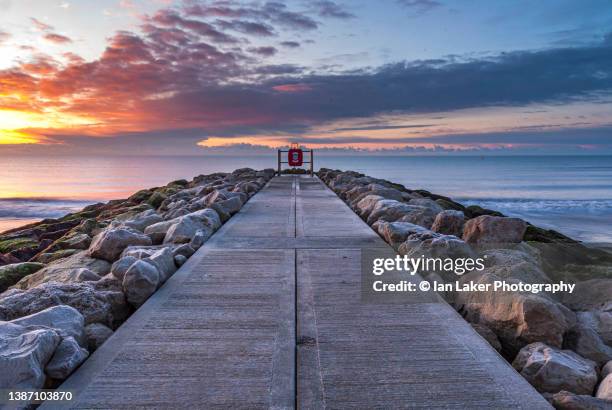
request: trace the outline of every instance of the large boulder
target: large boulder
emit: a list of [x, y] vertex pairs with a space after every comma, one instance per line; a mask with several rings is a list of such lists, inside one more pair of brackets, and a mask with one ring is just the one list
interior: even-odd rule
[[470, 244], [479, 245], [501, 245], [519, 243], [523, 240], [527, 225], [524, 221], [518, 218], [513, 218], [484, 215], [469, 220], [465, 223], [464, 228], [463, 239]]
[[182, 245], [174, 246], [173, 250], [173, 254], [176, 258], [177, 255], [181, 255], [187, 258], [191, 257], [195, 252], [196, 250], [189, 244], [180, 244]]
[[73, 307], [83, 315], [86, 324], [93, 323], [103, 323], [113, 328], [124, 320], [129, 313], [124, 294], [120, 291], [97, 289], [97, 282], [69, 283], [48, 282], [24, 291], [16, 290], [10, 294], [0, 298], [0, 320], [12, 320], [38, 312], [53, 306], [66, 305]]
[[0, 266], [0, 293], [4, 292], [8, 288], [16, 283], [23, 278], [38, 271], [44, 267], [43, 263], [27, 262], [20, 263], [17, 263]]
[[567, 292], [563, 294], [563, 303], [571, 309], [574, 310], [586, 311], [600, 308], [607, 304], [612, 302], [612, 279], [591, 279], [589, 280], [577, 282], [574, 291], [571, 293]]
[[88, 249], [91, 243], [92, 238], [88, 234], [84, 233], [74, 232], [74, 234], [70, 234], [65, 237], [61, 238], [53, 244], [52, 244], [50, 248], [55, 249], [77, 249], [84, 250]]
[[85, 343], [85, 337], [84, 328], [85, 320], [82, 314], [71, 306], [64, 305], [60, 305], [48, 308], [36, 313], [27, 316], [12, 320], [11, 323], [26, 327], [43, 327], [53, 329], [64, 338], [69, 337], [73, 338], [83, 346]]
[[384, 238], [387, 243], [397, 250], [401, 244], [411, 235], [416, 234], [423, 234], [429, 231], [428, 230], [418, 225], [407, 222], [391, 222], [379, 221], [376, 225], [378, 233]]
[[491, 273], [502, 279], [508, 279], [519, 280], [526, 283], [548, 283], [551, 281], [542, 269], [540, 260], [536, 254], [525, 244], [521, 244], [512, 249], [490, 249], [483, 251], [481, 255], [484, 261], [487, 272]]
[[610, 401], [611, 406], [612, 408], [612, 375], [608, 374], [601, 382], [597, 390], [596, 397], [605, 400]]
[[113, 263], [111, 270], [112, 275], [119, 280], [123, 281], [125, 274], [132, 264], [138, 260], [139, 258], [129, 255], [130, 256], [125, 256]]
[[436, 215], [436, 217], [431, 227], [431, 230], [438, 233], [449, 235], [453, 235], [461, 238], [463, 234], [463, 227], [465, 223], [465, 217], [462, 211], [454, 210], [444, 210]]
[[178, 254], [174, 256], [174, 261], [177, 266], [180, 267], [186, 263], [187, 261], [187, 257], [183, 256], [185, 255]]
[[144, 259], [147, 262], [149, 262], [156, 266], [159, 274], [159, 284], [162, 284], [176, 272], [177, 268], [174, 262], [174, 257], [172, 249], [167, 247], [160, 249], [153, 253], [148, 257]]
[[86, 269], [101, 277], [110, 272], [111, 264], [105, 260], [90, 257], [87, 251], [81, 251], [73, 255], [56, 261], [35, 273], [24, 278], [15, 285], [16, 288], [23, 289], [27, 289], [52, 281], [66, 283], [88, 280], [96, 280], [94, 276], [90, 275], [83, 275], [82, 269]]
[[213, 232], [213, 227], [214, 223], [206, 218], [201, 217], [198, 215], [189, 214], [179, 218], [168, 230], [163, 241], [165, 244], [172, 243], [178, 244], [183, 243], [189, 243], [198, 231], [206, 232], [206, 235], [210, 236]]
[[43, 387], [46, 377], [43, 370], [51, 358], [61, 340], [61, 336], [51, 329], [32, 329], [6, 322], [0, 322], [0, 389], [39, 389]]
[[123, 288], [127, 301], [136, 308], [140, 307], [156, 290], [160, 282], [160, 274], [157, 268], [154, 264], [144, 260], [139, 260], [130, 266], [123, 279]]
[[559, 350], [542, 343], [532, 343], [522, 349], [512, 363], [514, 368], [541, 393], [556, 393], [563, 390], [577, 394], [592, 394], [598, 380], [596, 364], [592, 361], [588, 360], [569, 350]]
[[608, 410], [612, 409], [612, 402], [604, 400], [588, 395], [577, 395], [566, 391], [562, 391], [554, 394], [551, 399], [551, 404], [558, 410]]
[[232, 215], [238, 212], [241, 208], [243, 204], [242, 200], [239, 196], [235, 196], [228, 199], [221, 201], [215, 202], [215, 210], [218, 209], [227, 214]]
[[[384, 199], [377, 202], [369, 214], [366, 220], [370, 225], [379, 220], [388, 221], [390, 222], [400, 220], [413, 223], [422, 221], [416, 215], [431, 215], [430, 221], [432, 222], [435, 215], [432, 211], [427, 208], [419, 206], [388, 199]], [[431, 226], [430, 222], [424, 222], [429, 225], [425, 227]]]
[[177, 222], [174, 220], [165, 221], [156, 223], [148, 226], [144, 229], [144, 233], [150, 237], [153, 244], [161, 244], [163, 241], [169, 228]]
[[140, 213], [136, 215], [131, 219], [124, 222], [123, 221], [123, 225], [136, 230], [142, 232], [149, 226], [163, 221], [164, 220], [161, 215], [157, 214], [154, 210], [148, 210]]
[[367, 195], [358, 202], [355, 207], [355, 210], [360, 217], [367, 220], [367, 219], [374, 208], [379, 201], [384, 200], [384, 197], [377, 195]]
[[476, 255], [470, 246], [462, 240], [455, 236], [438, 234], [428, 230], [424, 232], [417, 232], [409, 235], [406, 239], [398, 248], [398, 252], [403, 255], [416, 258], [423, 256], [431, 258], [439, 258], [444, 259], [449, 258], [453, 259], [462, 258], [475, 258]]
[[356, 205], [363, 198], [368, 195], [375, 195], [380, 196], [386, 199], [390, 199], [398, 201], [402, 201], [404, 197], [403, 193], [396, 189], [383, 186], [379, 184], [374, 183], [366, 186], [360, 185], [355, 186], [345, 193], [344, 197], [352, 206]]
[[[353, 208], [361, 199], [369, 194], [373, 194], [367, 186], [357, 185], [352, 188], [345, 193], [345, 199]], [[393, 197], [389, 199], [394, 199]]]
[[[543, 342], [551, 346], [561, 348], [563, 340], [563, 336], [575, 323], [574, 314], [562, 305], [541, 294], [524, 293], [510, 291], [492, 290], [494, 282], [503, 280], [493, 274], [482, 271], [474, 271], [465, 275], [459, 279], [460, 286], [491, 286], [491, 291], [467, 290], [455, 293], [453, 302], [455, 306], [469, 322], [482, 324], [494, 331], [499, 338], [506, 356], [512, 357], [525, 345], [536, 342]], [[507, 278], [506, 282], [513, 283], [517, 282]]]
[[45, 367], [45, 373], [50, 377], [57, 380], [64, 380], [77, 368], [82, 364], [89, 355], [89, 352], [85, 349], [81, 347], [73, 337], [65, 337], [57, 347], [51, 359]]
[[424, 207], [429, 209], [436, 214], [440, 213], [444, 210], [437, 202], [431, 199], [427, 198], [414, 198], [416, 199], [412, 199], [407, 202], [411, 205], [417, 206]]
[[407, 205], [412, 207], [410, 211], [401, 217], [398, 221], [412, 223], [429, 229], [433, 224], [437, 215], [435, 211], [430, 208], [414, 205]]
[[215, 231], [222, 225], [221, 219], [219, 215], [215, 210], [210, 208], [205, 209], [201, 210], [191, 213], [192, 216], [201, 219], [203, 223], [210, 227]]
[[96, 258], [112, 262], [118, 259], [124, 249], [129, 246], [144, 246], [152, 244], [151, 239], [146, 235], [134, 229], [126, 227], [118, 227], [116, 228], [110, 228], [97, 235], [93, 240], [89, 250], [90, 256]]
[[98, 349], [113, 333], [112, 329], [102, 324], [98, 323], [93, 323], [86, 326], [85, 331], [88, 351], [92, 352]]
[[[565, 335], [563, 347], [574, 351], [584, 357], [594, 361], [600, 365], [603, 365], [612, 359], [612, 347], [607, 344], [598, 332], [601, 328], [601, 332], [612, 332], [612, 312], [577, 312], [576, 316], [577, 320], [575, 325]], [[608, 320], [608, 323], [601, 323], [601, 319]], [[602, 318], [597, 314], [606, 315]]]

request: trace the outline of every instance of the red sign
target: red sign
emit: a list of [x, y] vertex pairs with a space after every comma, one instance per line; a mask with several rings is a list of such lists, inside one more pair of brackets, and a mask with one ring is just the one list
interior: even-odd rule
[[300, 149], [293, 148], [288, 151], [288, 164], [291, 166], [302, 166], [303, 164], [303, 151]]

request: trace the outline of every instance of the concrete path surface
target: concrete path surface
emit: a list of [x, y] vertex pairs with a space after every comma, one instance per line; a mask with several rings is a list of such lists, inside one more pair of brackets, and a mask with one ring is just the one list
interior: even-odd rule
[[393, 251], [331, 191], [320, 180], [302, 176], [276, 177], [237, 213], [60, 388], [74, 392], [73, 408], [264, 408], [285, 409], [394, 408], [527, 409], [550, 408], [546, 401], [520, 376], [447, 304], [438, 298], [418, 303], [371, 304], [361, 299], [361, 252], [367, 248], [391, 256]]

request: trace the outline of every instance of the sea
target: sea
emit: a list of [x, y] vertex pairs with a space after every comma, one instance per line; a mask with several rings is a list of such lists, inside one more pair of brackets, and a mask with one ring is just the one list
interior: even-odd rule
[[[411, 189], [421, 189], [447, 196], [467, 205], [475, 204], [502, 212], [507, 215], [520, 217], [538, 226], [553, 229], [585, 242], [612, 242], [612, 156], [442, 156], [324, 155], [315, 156], [315, 169], [322, 167], [356, 171], [402, 184]], [[276, 154], [251, 156], [172, 156], [54, 157], [0, 156], [0, 232], [45, 218], [55, 218], [80, 209], [88, 204], [127, 197], [140, 189], [164, 185], [175, 179], [190, 179], [199, 174], [231, 171], [237, 168], [248, 167], [259, 169], [276, 167]]]

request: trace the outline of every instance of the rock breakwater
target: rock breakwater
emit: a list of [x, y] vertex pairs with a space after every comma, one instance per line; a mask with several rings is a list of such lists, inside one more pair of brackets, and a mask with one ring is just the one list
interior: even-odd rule
[[59, 219], [48, 219], [0, 234], [0, 389], [30, 389], [53, 388], [66, 378], [112, 335], [115, 329], [122, 323], [170, 278], [208, 239], [219, 228], [275, 175], [272, 169], [257, 171], [246, 168], [232, 172], [197, 176], [192, 181], [178, 180], [164, 186], [140, 191], [126, 199], [92, 205]]
[[593, 249], [557, 232], [536, 227], [521, 219], [506, 217], [502, 213], [477, 206], [465, 206], [447, 197], [354, 172], [322, 169], [316, 174], [388, 243], [401, 255], [416, 257], [484, 258], [485, 269], [459, 275], [442, 272], [428, 272], [424, 279], [432, 283], [456, 283], [463, 290], [465, 284], [489, 285], [502, 280], [508, 283], [532, 285], [557, 283], [563, 281], [577, 284], [571, 293], [540, 292], [536, 294], [526, 291], [481, 292], [477, 291], [445, 292], [441, 295], [497, 350], [541, 393], [558, 409], [611, 408], [612, 354], [612, 255], [604, 249]]

